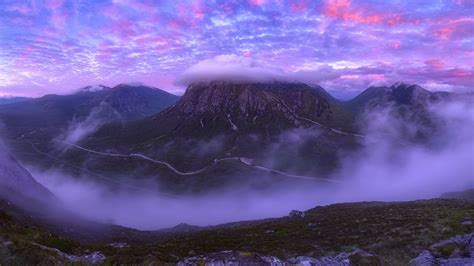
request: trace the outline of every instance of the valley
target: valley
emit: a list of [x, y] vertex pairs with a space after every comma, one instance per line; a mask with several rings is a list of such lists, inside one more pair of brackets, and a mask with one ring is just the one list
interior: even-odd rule
[[397, 0], [93, 0], [0, 0], [0, 266], [59, 265], [297, 266], [474, 266], [474, 0], [401, 1]]
[[[389, 262], [408, 263], [428, 248], [433, 261], [448, 259], [448, 255], [433, 248], [437, 242], [464, 234], [469, 242], [458, 244], [460, 249], [468, 249], [474, 217], [472, 199], [460, 199], [454, 193], [451, 199], [439, 199], [442, 192], [463, 190], [472, 186], [472, 173], [459, 168], [456, 182], [451, 182], [446, 171], [457, 163], [444, 161], [445, 155], [454, 152], [461, 156], [458, 165], [463, 166], [473, 155], [462, 143], [471, 143], [468, 126], [472, 122], [459, 112], [449, 112], [451, 122], [443, 110], [457, 105], [471, 112], [473, 99], [451, 93], [432, 93], [416, 85], [398, 84], [384, 88], [370, 88], [348, 102], [336, 100], [321, 88], [299, 83], [234, 83], [215, 81], [208, 84], [190, 85], [182, 97], [158, 95], [154, 101], [161, 102], [163, 97], [174, 100], [150, 114], [139, 112], [132, 115], [119, 95], [116, 104], [107, 101], [113, 91], [133, 90], [133, 94], [125, 96], [132, 106], [148, 97], [153, 89], [119, 86], [94, 90], [84, 89], [71, 95], [53, 96], [4, 105], [0, 110], [0, 117], [4, 123], [5, 149], [20, 161], [2, 159], [4, 172], [18, 180], [11, 183], [8, 176], [2, 175], [2, 241], [1, 261], [26, 264], [82, 262], [87, 264], [104, 263], [180, 263], [189, 264], [230, 262], [283, 265], [305, 263], [342, 263], [384, 265]], [[442, 170], [435, 173], [410, 162], [422, 162], [421, 158], [440, 163]], [[16, 119], [16, 115], [28, 117], [35, 107], [42, 118]], [[402, 178], [388, 170], [396, 164]], [[451, 137], [441, 146], [438, 139]], [[59, 118], [55, 113], [68, 115]]]

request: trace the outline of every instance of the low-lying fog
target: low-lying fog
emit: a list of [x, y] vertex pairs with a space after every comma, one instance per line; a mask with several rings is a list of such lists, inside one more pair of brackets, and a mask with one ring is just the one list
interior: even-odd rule
[[[90, 179], [75, 179], [57, 171], [40, 172], [30, 169], [35, 177], [53, 192], [71, 209], [89, 218], [140, 229], [158, 229], [184, 223], [203, 226], [236, 221], [283, 216], [293, 209], [303, 210], [320, 205], [342, 202], [378, 200], [385, 201], [421, 199], [436, 197], [445, 192], [458, 191], [474, 187], [474, 109], [472, 103], [460, 103], [434, 106], [432, 111], [436, 114], [442, 125], [441, 133], [436, 135], [429, 145], [408, 145], [400, 140], [400, 134], [414, 134], [415, 123], [407, 123], [395, 117], [388, 111], [379, 110], [368, 115], [363, 149], [343, 159], [343, 166], [333, 174], [332, 178], [342, 180], [342, 184], [323, 183], [289, 178], [288, 183], [265, 192], [255, 190], [245, 185], [210, 192], [204, 196], [172, 198], [152, 191], [123, 189], [123, 191], [110, 191], [105, 185], [101, 185]], [[135, 184], [141, 187], [150, 187], [152, 180], [145, 184]]]

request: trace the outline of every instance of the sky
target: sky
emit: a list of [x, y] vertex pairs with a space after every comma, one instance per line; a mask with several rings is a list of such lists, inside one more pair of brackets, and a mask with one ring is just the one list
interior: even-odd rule
[[474, 0], [418, 0], [414, 1], [386, 0], [244, 0], [240, 1], [198, 0], [181, 1], [121, 0], [0, 0], [0, 95], [38, 96], [51, 93], [65, 94], [91, 84], [116, 85], [122, 83], [143, 83], [181, 95], [189, 83], [217, 78], [264, 80], [280, 79], [318, 84], [341, 97], [347, 97], [373, 85], [388, 85], [398, 81], [417, 84], [432, 90], [468, 91], [474, 88]]

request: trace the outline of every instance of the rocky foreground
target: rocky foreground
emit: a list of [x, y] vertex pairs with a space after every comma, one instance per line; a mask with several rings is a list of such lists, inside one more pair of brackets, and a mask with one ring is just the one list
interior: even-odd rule
[[168, 263], [184, 265], [223, 265], [232, 263], [261, 265], [400, 265], [474, 265], [474, 202], [469, 200], [451, 199], [434, 199], [420, 201], [387, 203], [379, 202], [370, 202], [339, 204], [314, 208], [304, 212], [293, 211], [288, 217], [255, 221], [241, 222], [209, 227], [196, 227], [183, 224], [174, 228], [150, 232], [145, 232], [109, 225], [96, 226], [72, 224], [58, 224], [18, 210], [8, 202], [0, 203], [0, 264], [62, 264], [75, 262], [89, 264], [161, 264]]

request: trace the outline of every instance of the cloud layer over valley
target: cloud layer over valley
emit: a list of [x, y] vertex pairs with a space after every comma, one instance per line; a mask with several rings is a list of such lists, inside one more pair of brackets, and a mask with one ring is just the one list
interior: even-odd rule
[[[436, 197], [446, 192], [463, 190], [474, 187], [474, 168], [472, 164], [474, 157], [474, 138], [471, 131], [474, 126], [474, 105], [471, 98], [458, 101], [433, 105], [429, 110], [437, 122], [437, 133], [426, 141], [417, 144], [407, 140], [425, 131], [425, 126], [410, 118], [399, 116], [397, 112], [389, 108], [367, 113], [363, 133], [365, 137], [362, 141], [363, 147], [359, 150], [343, 155], [341, 166], [330, 175], [331, 179], [340, 181], [340, 184], [290, 178], [276, 182], [264, 188], [257, 188], [245, 183], [212, 190], [204, 194], [192, 195], [170, 195], [165, 192], [152, 189], [160, 186], [152, 176], [140, 181], [131, 177], [115, 178], [135, 187], [111, 188], [103, 183], [94, 181], [92, 177], [75, 178], [56, 169], [45, 172], [30, 168], [37, 179], [57, 195], [71, 209], [89, 218], [141, 229], [155, 229], [174, 226], [180, 223], [199, 225], [209, 225], [235, 221], [283, 216], [293, 209], [307, 209], [319, 205], [342, 202], [361, 201], [391, 201], [419, 199]], [[287, 141], [296, 145], [299, 141], [315, 135], [314, 131], [308, 133], [296, 131], [282, 137], [292, 139]], [[268, 158], [269, 165], [275, 159], [270, 152]], [[252, 178], [262, 178], [263, 174]]]

